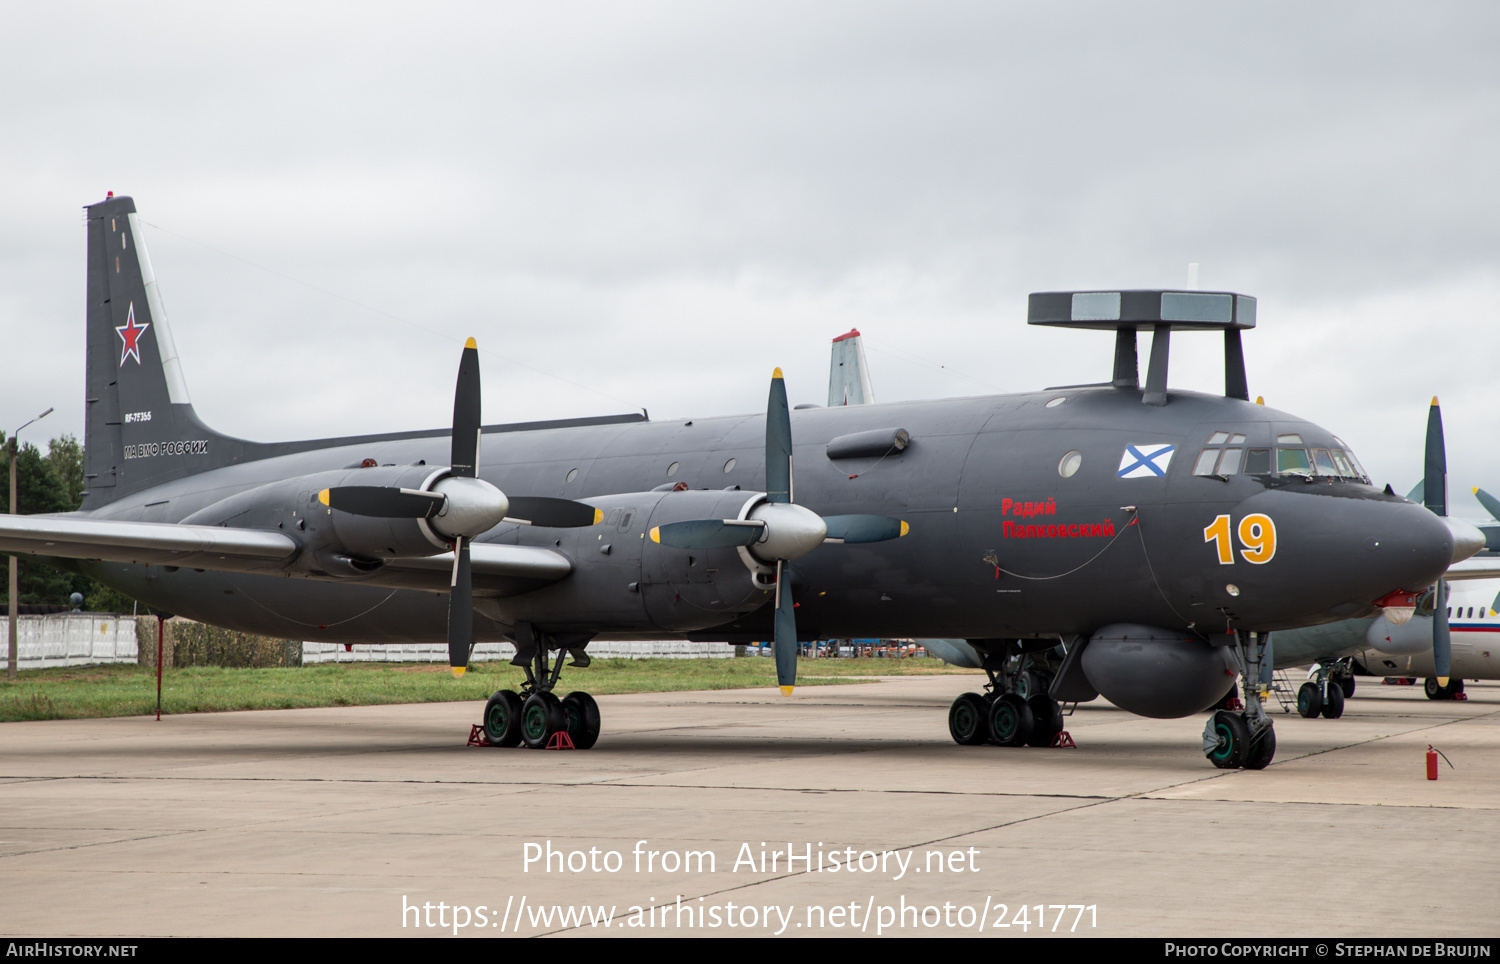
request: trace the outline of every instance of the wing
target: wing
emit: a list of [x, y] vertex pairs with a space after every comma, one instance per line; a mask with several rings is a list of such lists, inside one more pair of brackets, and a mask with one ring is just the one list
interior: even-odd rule
[[282, 570], [299, 553], [299, 545], [287, 535], [278, 531], [164, 523], [127, 522], [70, 517], [0, 515], [0, 553], [85, 559], [242, 572]]
[[[296, 576], [334, 583], [355, 583], [440, 592], [449, 589], [454, 560], [452, 552], [430, 556], [393, 558], [359, 575], [338, 575], [321, 571], [310, 559], [305, 566], [297, 566], [302, 547], [289, 534], [274, 530], [163, 523], [127, 522], [80, 517], [0, 515], [0, 553], [83, 560], [94, 560], [232, 572]], [[471, 548], [475, 592], [482, 595], [500, 596], [526, 592], [563, 578], [573, 569], [568, 557], [545, 548], [477, 542]]]

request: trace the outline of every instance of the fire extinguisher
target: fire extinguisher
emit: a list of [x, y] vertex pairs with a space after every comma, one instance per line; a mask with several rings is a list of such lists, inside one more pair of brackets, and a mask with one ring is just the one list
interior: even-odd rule
[[1438, 780], [1438, 758], [1440, 754], [1444, 761], [1449, 764], [1450, 769], [1455, 769], [1447, 757], [1431, 745], [1428, 745], [1426, 753], [1426, 774], [1428, 780]]

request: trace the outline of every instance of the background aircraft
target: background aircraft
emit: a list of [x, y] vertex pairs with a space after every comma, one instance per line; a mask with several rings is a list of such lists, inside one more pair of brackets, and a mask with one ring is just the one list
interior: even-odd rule
[[[1229, 292], [1095, 291], [1032, 294], [1027, 317], [1033, 325], [1115, 332], [1115, 365], [1111, 381], [1026, 394], [789, 411], [779, 370], [772, 379], [766, 415], [651, 422], [640, 415], [481, 427], [476, 355], [471, 342], [460, 365], [452, 429], [286, 443], [254, 443], [217, 434], [194, 414], [129, 197], [88, 206], [86, 498], [81, 512], [57, 517], [6, 517], [0, 524], [0, 550], [71, 560], [96, 578], [158, 608], [249, 631], [332, 641], [447, 639], [455, 672], [465, 668], [472, 639], [513, 639], [528, 677], [522, 693], [497, 692], [484, 711], [492, 742], [538, 746], [565, 727], [582, 746], [598, 738], [598, 709], [584, 693], [554, 696], [566, 658], [585, 666], [589, 639], [678, 636], [744, 643], [774, 635], [780, 683], [793, 684], [797, 638], [928, 635], [963, 637], [981, 656], [991, 687], [955, 700], [948, 721], [959, 742], [1025, 743], [1037, 723], [1054, 726], [1058, 699], [1089, 690], [1144, 716], [1189, 716], [1216, 702], [1236, 673], [1260, 679], [1270, 632], [1378, 613], [1389, 600], [1426, 587], [1484, 542], [1480, 533], [1371, 486], [1347, 445], [1314, 423], [1248, 401], [1240, 332], [1255, 325], [1255, 299]], [[1265, 767], [1274, 753], [1274, 730], [1252, 688], [1244, 712], [1216, 712], [1205, 733], [1205, 754], [1218, 767]], [[1172, 331], [1221, 332], [1225, 349], [1224, 396], [1168, 390]], [[1016, 657], [1051, 650], [1072, 639], [1050, 696], [1019, 694]], [[1140, 328], [1154, 331], [1144, 387], [1139, 378], [1135, 345]]]

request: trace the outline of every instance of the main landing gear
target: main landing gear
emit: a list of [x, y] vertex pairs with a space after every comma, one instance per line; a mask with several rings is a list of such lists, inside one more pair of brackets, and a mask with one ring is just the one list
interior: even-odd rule
[[1297, 699], [1298, 712], [1305, 718], [1314, 718], [1320, 715], [1329, 719], [1339, 718], [1343, 713], [1346, 699], [1353, 695], [1356, 683], [1348, 659], [1317, 664], [1315, 668], [1316, 679], [1310, 679], [1299, 688]]
[[1026, 745], [1042, 747], [1051, 745], [1064, 728], [1061, 706], [1047, 694], [1052, 677], [1043, 670], [1030, 668], [1031, 656], [1010, 654], [994, 663], [985, 652], [985, 669], [990, 681], [984, 694], [962, 693], [950, 707], [949, 720], [950, 734], [956, 743], [967, 746], [985, 744], [1013, 747]]
[[1269, 634], [1235, 632], [1234, 650], [1241, 667], [1244, 711], [1218, 709], [1211, 716], [1204, 730], [1202, 744], [1206, 758], [1220, 769], [1264, 769], [1273, 759], [1276, 746], [1274, 728], [1264, 709], [1264, 700], [1269, 696], [1271, 655]]
[[[525, 746], [535, 749], [547, 748], [561, 733], [566, 733], [574, 749], [590, 749], [597, 741], [602, 726], [599, 708], [592, 696], [577, 690], [559, 699], [553, 692], [561, 674], [564, 659], [571, 653], [575, 659], [568, 665], [581, 668], [588, 666], [590, 661], [581, 644], [573, 648], [545, 636], [525, 623], [515, 633], [517, 653], [510, 663], [524, 668], [527, 677], [519, 694], [510, 690], [497, 691], [485, 704], [482, 726], [489, 745], [501, 747]], [[549, 666], [548, 649], [557, 648], [556, 660]]]

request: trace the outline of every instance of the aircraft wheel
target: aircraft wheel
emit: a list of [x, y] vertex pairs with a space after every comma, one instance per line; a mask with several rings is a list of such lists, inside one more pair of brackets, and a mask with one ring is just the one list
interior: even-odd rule
[[1020, 746], [1026, 743], [1034, 727], [1034, 719], [1029, 704], [1017, 693], [1007, 693], [998, 698], [990, 707], [989, 720], [989, 733], [994, 742], [1002, 746]]
[[499, 747], [516, 747], [521, 741], [521, 729], [522, 701], [514, 691], [502, 690], [493, 694], [486, 704], [483, 715], [483, 727], [486, 738], [491, 745]]
[[528, 697], [523, 705], [521, 717], [521, 730], [522, 740], [528, 748], [539, 749], [544, 748], [553, 735], [565, 725], [564, 715], [557, 697], [549, 692], [534, 692]]
[[951, 704], [948, 722], [951, 736], [958, 745], [971, 746], [984, 743], [987, 735], [985, 727], [986, 705], [982, 697], [974, 693], [963, 693]]
[[1305, 718], [1316, 718], [1322, 710], [1323, 706], [1322, 696], [1316, 683], [1309, 680], [1301, 686], [1298, 692], [1297, 705], [1299, 714]]
[[596, 743], [601, 729], [601, 716], [596, 702], [588, 693], [576, 690], [564, 697], [561, 702], [561, 708], [565, 717], [565, 726], [576, 749], [589, 749]]
[[1353, 697], [1356, 687], [1356, 682], [1353, 676], [1348, 676], [1338, 679], [1338, 685], [1342, 690], [1345, 698]]
[[1330, 681], [1330, 685], [1326, 686], [1326, 691], [1321, 709], [1321, 714], [1324, 718], [1333, 719], [1341, 717], [1344, 710], [1345, 699], [1343, 689]]
[[1424, 681], [1424, 692], [1427, 697], [1432, 700], [1440, 700], [1448, 698], [1449, 694], [1446, 688], [1439, 685], [1436, 679], [1428, 677]]
[[1248, 748], [1249, 738], [1248, 728], [1241, 714], [1221, 710], [1216, 712], [1211, 718], [1204, 734], [1204, 748], [1206, 757], [1217, 767], [1223, 769], [1235, 769], [1242, 766]]
[[1027, 703], [1033, 718], [1033, 726], [1027, 741], [1029, 745], [1037, 747], [1049, 747], [1058, 734], [1065, 728], [1060, 705], [1044, 693], [1032, 697]]
[[1243, 765], [1244, 769], [1260, 770], [1268, 766], [1274, 757], [1276, 746], [1276, 741], [1273, 728], [1268, 726], [1253, 740], [1249, 748]]
[[1450, 698], [1455, 695], [1464, 693], [1464, 682], [1462, 678], [1454, 677], [1447, 688], [1448, 694]]

